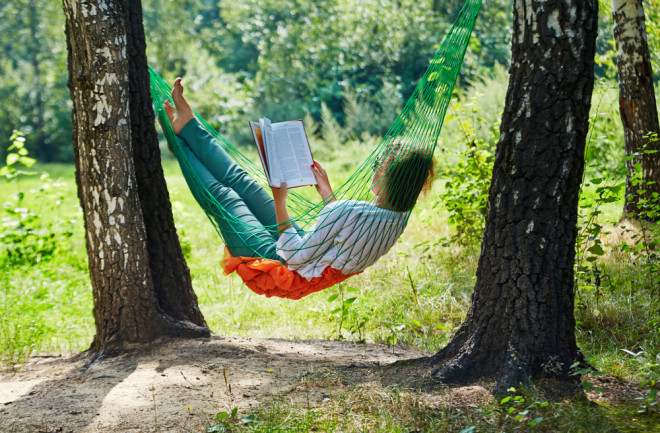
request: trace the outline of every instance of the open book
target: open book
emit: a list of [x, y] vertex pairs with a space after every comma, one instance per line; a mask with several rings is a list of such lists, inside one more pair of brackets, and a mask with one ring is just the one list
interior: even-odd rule
[[267, 118], [260, 118], [258, 122], [249, 121], [250, 127], [270, 186], [279, 187], [283, 181], [287, 183], [288, 188], [318, 184], [311, 168], [313, 161], [310, 146], [301, 120], [273, 123]]

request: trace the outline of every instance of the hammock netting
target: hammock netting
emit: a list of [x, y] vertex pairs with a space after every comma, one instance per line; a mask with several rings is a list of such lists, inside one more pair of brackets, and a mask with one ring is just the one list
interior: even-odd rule
[[[373, 172], [384, 160], [390, 163], [418, 150], [433, 155], [480, 5], [482, 0], [467, 0], [426, 71], [399, 115], [380, 142], [344, 184], [334, 188], [334, 195], [339, 200], [372, 201]], [[171, 87], [150, 67], [151, 91], [154, 106], [168, 144], [176, 157], [190, 189], [230, 251], [234, 247], [223, 234], [221, 227], [226, 231], [231, 226], [233, 242], [239, 242], [243, 252], [246, 248], [254, 253], [242, 258], [226, 256], [223, 264], [226, 273], [236, 270], [250, 288], [258, 293], [295, 299], [330, 286], [348, 277], [333, 270], [332, 275], [309, 281], [287, 271], [285, 266], [272, 257], [262, 260], [263, 245], [251, 241], [250, 235], [255, 228], [243, 223], [230, 214], [206, 189], [188, 160], [162, 108], [164, 101], [171, 100]], [[318, 222], [325, 204], [319, 200], [311, 201], [292, 188], [287, 199], [288, 211], [301, 236]], [[195, 113], [198, 119], [230, 156], [252, 177], [268, 189], [267, 181], [260, 162], [250, 160]], [[370, 238], [373, 246], [388, 241], [402, 232], [410, 214], [409, 210], [398, 224], [383, 227], [364, 224], [355, 228], [357, 238]], [[360, 248], [360, 241], [345, 244], [341, 253], [348, 253], [356, 262], [373, 263], [370, 249]], [[406, 188], [408, 182], [403, 181], [394, 186], [388, 184], [388, 195], [396, 195], [394, 188]], [[318, 244], [299, 247], [322, 250]], [[306, 260], [313, 261], [317, 259], [313, 251]], [[269, 283], [253, 281], [268, 277]], [[277, 227], [266, 227], [277, 234]], [[350, 212], [350, 206], [346, 206], [345, 212]]]

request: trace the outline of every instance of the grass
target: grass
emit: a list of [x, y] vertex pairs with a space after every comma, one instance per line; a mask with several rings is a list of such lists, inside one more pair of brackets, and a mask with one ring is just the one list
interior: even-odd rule
[[[235, 275], [223, 276], [220, 266], [223, 245], [191, 195], [174, 160], [166, 156], [163, 164], [176, 224], [201, 309], [212, 331], [221, 335], [302, 339], [343, 339], [400, 345], [433, 352], [445, 345], [469, 308], [479, 247], [467, 248], [435, 242], [451, 234], [442, 206], [437, 206], [437, 196], [443, 180], [437, 180], [433, 191], [416, 206], [406, 232], [389, 254], [368, 270], [338, 286], [297, 301], [261, 297], [246, 289]], [[78, 203], [72, 164], [37, 165], [36, 172], [48, 171], [52, 183], [33, 176], [0, 191], [0, 202], [11, 201], [17, 190], [27, 193], [21, 205], [40, 217], [40, 223], [56, 235], [57, 252], [34, 263], [5, 265], [0, 276], [0, 357], [3, 364], [18, 368], [25, 357], [35, 353], [71, 354], [88, 348], [94, 333], [91, 289], [88, 275], [82, 213]], [[640, 416], [634, 415], [638, 407], [617, 405], [609, 409], [574, 401], [554, 403], [547, 409], [533, 408], [544, 420], [537, 426], [511, 419], [501, 405], [494, 401], [463, 409], [448, 405], [433, 407], [420, 403], [423, 395], [395, 389], [372, 391], [366, 388], [333, 386], [329, 399], [310, 406], [287, 400], [286, 394], [276, 396], [253, 411], [254, 420], [247, 423], [233, 422], [234, 431], [383, 431], [539, 431], [640, 431]], [[643, 273], [639, 262], [608, 247], [597, 263], [604, 279], [599, 283], [582, 275], [576, 293], [577, 342], [595, 368], [636, 382], [660, 377], [660, 302], [650, 276]], [[343, 183], [373, 143], [371, 137], [341, 149], [326, 149], [318, 142], [315, 155], [324, 162], [336, 185]], [[596, 156], [609, 150], [615, 138], [608, 110], [601, 109], [592, 137], [601, 143], [590, 150]], [[622, 198], [602, 206], [596, 220], [606, 228], [616, 225], [622, 206]], [[478, 124], [491, 125], [500, 112], [493, 104], [486, 104]], [[584, 200], [598, 201], [597, 185], [587, 184], [583, 190]], [[357, 298], [344, 316], [333, 312], [348, 296]], [[461, 140], [456, 132], [444, 144], [447, 152], [457, 151]], [[658, 418], [649, 418], [647, 425], [656, 430]], [[588, 170], [587, 183], [600, 170]]]
[[448, 390], [421, 392], [354, 383], [332, 371], [320, 370], [313, 375], [304, 378], [290, 391], [278, 393], [251, 411], [224, 413], [209, 423], [209, 431], [232, 432], [294, 432], [298, 433], [317, 432], [463, 432], [619, 432], [656, 431], [660, 424], [660, 416], [636, 413], [636, 408], [624, 405], [613, 407], [607, 404], [595, 404], [582, 399], [549, 402], [529, 391], [512, 389], [507, 397], [497, 400], [487, 398], [473, 387], [464, 388], [454, 393]]
[[[164, 167], [178, 229], [203, 314], [216, 334], [267, 338], [274, 336], [293, 339], [340, 338], [401, 345], [434, 352], [445, 344], [466, 314], [474, 281], [477, 252], [423, 242], [447, 236], [451, 230], [444, 221], [442, 210], [435, 206], [437, 193], [432, 192], [417, 205], [406, 233], [388, 255], [364, 273], [335, 288], [295, 301], [261, 297], [244, 288], [237, 276], [223, 276], [219, 264], [223, 247], [210, 224], [199, 210], [172, 160], [165, 160]], [[37, 213], [58, 232], [72, 231], [72, 236], [63, 236], [56, 255], [33, 266], [21, 265], [4, 270], [1, 277], [0, 303], [3, 319], [0, 328], [0, 350], [5, 364], [17, 365], [31, 353], [74, 353], [88, 348], [93, 335], [92, 303], [80, 209], [77, 203], [72, 166], [46, 165], [37, 168], [49, 171], [61, 183], [40, 193], [27, 194], [23, 205]], [[369, 390], [355, 387], [331, 395], [330, 400], [308, 407], [288, 400], [282, 395], [265, 402], [253, 413], [256, 421], [233, 427], [241, 431], [541, 431], [626, 431], [636, 407], [604, 409], [573, 401], [553, 404], [551, 413], [539, 412], [545, 421], [533, 429], [525, 423], [509, 421], [496, 401], [473, 408], [428, 407], [419, 403], [423, 395], [388, 389], [372, 395]], [[659, 376], [658, 300], [651, 297], [652, 290], [636, 275], [637, 287], [632, 294], [628, 288], [635, 265], [610, 252], [602, 261], [603, 271], [610, 275], [608, 288], [598, 293], [585, 282], [577, 292], [578, 344], [595, 368], [638, 382]], [[357, 297], [344, 318], [332, 313], [341, 300], [329, 301], [330, 294]], [[600, 217], [606, 225], [616, 220], [621, 202], [606, 204]], [[21, 190], [35, 190], [43, 182], [33, 179], [22, 181]], [[341, 170], [341, 161], [329, 161], [329, 170]], [[594, 195], [589, 186], [584, 196]], [[621, 349], [641, 354], [633, 356]]]

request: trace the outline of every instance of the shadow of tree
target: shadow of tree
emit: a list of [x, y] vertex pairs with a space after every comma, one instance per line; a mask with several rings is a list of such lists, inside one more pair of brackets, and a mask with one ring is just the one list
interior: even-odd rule
[[398, 349], [394, 352], [383, 346], [334, 341], [259, 340], [246, 338], [215, 337], [207, 339], [185, 340], [165, 340], [155, 344], [136, 347], [119, 356], [102, 359], [87, 366], [82, 356], [67, 358], [34, 358], [16, 374], [0, 375], [0, 383], [6, 389], [0, 392], [0, 431], [70, 431], [74, 432], [101, 431], [142, 431], [152, 429], [195, 429], [209, 422], [217, 412], [234, 409], [249, 410], [268, 397], [292, 389], [303, 378], [325, 369], [351, 375], [353, 382], [367, 379], [369, 370], [373, 367], [422, 355], [418, 352]]

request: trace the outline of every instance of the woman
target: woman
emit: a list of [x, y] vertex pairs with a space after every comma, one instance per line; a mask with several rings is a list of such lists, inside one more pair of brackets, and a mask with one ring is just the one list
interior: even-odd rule
[[184, 97], [181, 79], [177, 78], [173, 86], [172, 95], [176, 108], [166, 100], [164, 108], [175, 134], [182, 140], [182, 148], [192, 167], [208, 191], [221, 206], [224, 214], [216, 220], [232, 256], [259, 257], [283, 261], [288, 268], [308, 280], [321, 276], [327, 268], [338, 270], [345, 276], [360, 272], [372, 264], [392, 247], [405, 228], [408, 214], [420, 193], [429, 183], [433, 169], [432, 155], [423, 152], [403, 150], [394, 151], [385, 161], [375, 167], [372, 186], [375, 197], [372, 203], [348, 200], [336, 200], [326, 172], [316, 160], [312, 167], [318, 183], [315, 187], [326, 205], [322, 210], [315, 226], [307, 234], [301, 230], [290, 219], [285, 205], [288, 191], [286, 184], [272, 188], [273, 198], [226, 154], [213, 137], [195, 117], [190, 106]]

